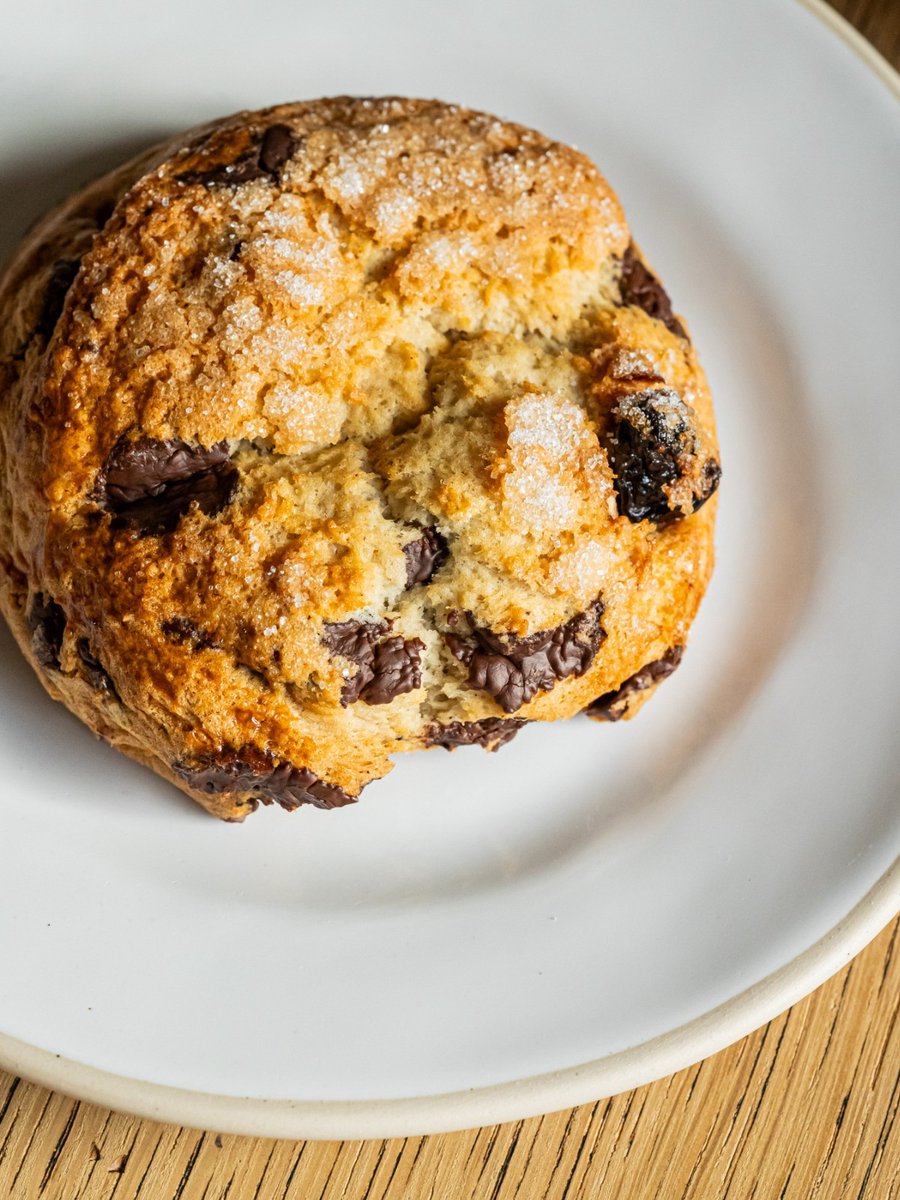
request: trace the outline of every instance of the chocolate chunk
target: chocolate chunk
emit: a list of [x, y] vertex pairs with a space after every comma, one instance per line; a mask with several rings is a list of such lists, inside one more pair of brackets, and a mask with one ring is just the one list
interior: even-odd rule
[[60, 656], [66, 624], [65, 612], [54, 600], [43, 593], [37, 593], [33, 599], [27, 618], [28, 626], [31, 632], [33, 652], [39, 663], [46, 668], [60, 669]]
[[347, 679], [342, 688], [341, 703], [345, 707], [359, 699], [364, 687], [374, 679], [374, 643], [390, 634], [390, 625], [386, 622], [375, 623], [354, 620], [326, 624], [322, 642], [332, 652], [358, 665], [359, 669], [353, 677]]
[[80, 259], [61, 259], [54, 262], [49, 280], [45, 288], [40, 314], [34, 331], [44, 338], [49, 340], [62, 313], [66, 297], [78, 273], [80, 266]]
[[91, 651], [89, 639], [85, 638], [80, 638], [76, 641], [75, 648], [82, 665], [84, 677], [97, 690], [113, 696], [117, 695], [115, 687], [109, 675]]
[[487, 750], [495, 751], [512, 740], [527, 721], [520, 718], [504, 718], [491, 717], [472, 722], [452, 722], [445, 724], [431, 724], [426, 731], [426, 741], [429, 746], [440, 746], [448, 750], [467, 745], [478, 745]]
[[174, 617], [162, 622], [161, 628], [167, 639], [177, 645], [186, 645], [190, 644], [195, 651], [201, 651], [212, 647], [216, 644], [211, 634], [207, 631], [200, 628], [186, 617]]
[[673, 508], [666, 488], [690, 474], [695, 464], [698, 442], [691, 418], [691, 411], [675, 391], [667, 388], [651, 388], [624, 396], [612, 411], [612, 424], [607, 446], [608, 459], [615, 478], [619, 512], [635, 523], [645, 519], [657, 522], [681, 513]]
[[185, 183], [201, 183], [208, 187], [220, 185], [231, 186], [266, 178], [277, 180], [280, 169], [294, 154], [298, 143], [290, 128], [283, 124], [277, 124], [268, 128], [252, 148], [232, 163], [219, 165], [207, 170], [192, 170], [179, 175], [178, 179]]
[[192, 446], [182, 441], [140, 438], [132, 441], [122, 440], [111, 452], [98, 479], [95, 492], [113, 514], [113, 528], [132, 528], [143, 534], [155, 534], [172, 531], [194, 503], [208, 516], [221, 510], [231, 500], [237, 481], [237, 471], [229, 459], [227, 444], [222, 442], [210, 447]]
[[693, 507], [694, 512], [698, 511], [716, 491], [720, 483], [722, 472], [720, 464], [713, 458], [708, 458], [703, 465], [698, 488], [695, 492]]
[[446, 541], [436, 528], [430, 527], [425, 529], [421, 537], [405, 545], [403, 549], [406, 559], [407, 581], [407, 589], [419, 584], [427, 584], [447, 559], [448, 553]]
[[304, 803], [323, 809], [332, 809], [352, 803], [356, 799], [341, 788], [322, 780], [306, 767], [297, 767], [286, 761], [278, 762], [271, 753], [249, 746], [237, 751], [227, 749], [186, 762], [175, 763], [173, 769], [191, 787], [208, 795], [235, 792], [249, 792], [254, 800], [267, 804], [276, 803], [290, 812]]
[[118, 510], [113, 520], [113, 528], [127, 528], [138, 531], [142, 535], [156, 535], [173, 531], [180, 520], [195, 503], [205, 515], [211, 516], [222, 510], [231, 500], [237, 481], [237, 470], [231, 465], [220, 471], [204, 473], [166, 487], [159, 495]]
[[674, 672], [682, 659], [684, 647], [679, 645], [669, 650], [661, 659], [650, 662], [623, 682], [618, 689], [604, 694], [584, 709], [585, 713], [595, 719], [613, 722], [620, 720], [627, 714], [630, 701], [637, 694], [653, 686]]
[[274, 175], [294, 154], [297, 143], [291, 130], [287, 125], [277, 124], [265, 130], [259, 149], [259, 165], [264, 172]]
[[220, 468], [229, 462], [227, 444], [223, 442], [208, 448], [193, 446], [178, 440], [163, 441], [147, 438], [141, 438], [133, 441], [121, 440], [111, 453], [102, 472], [102, 486], [109, 505], [117, 510], [150, 497], [157, 497], [171, 484], [183, 481], [196, 475]]
[[598, 598], [585, 612], [577, 615], [559, 627], [520, 638], [511, 634], [497, 634], [486, 628], [474, 627], [469, 637], [451, 632], [443, 634], [446, 644], [455, 657], [469, 667], [468, 685], [491, 695], [505, 712], [514, 713], [541, 691], [550, 691], [558, 681], [573, 676], [581, 676], [587, 671], [607, 635], [600, 621], [605, 606]]
[[421, 683], [420, 655], [425, 646], [419, 638], [405, 639], [399, 636], [390, 636], [390, 623], [351, 620], [344, 622], [327, 624], [322, 641], [333, 652], [358, 665], [357, 673], [345, 682], [341, 694], [341, 705], [346, 706], [360, 699], [371, 705], [389, 703], [397, 696], [417, 689]]
[[420, 639], [406, 640], [398, 635], [376, 645], [371, 668], [373, 675], [372, 681], [364, 686], [359, 697], [371, 705], [390, 703], [396, 696], [418, 689], [421, 683], [420, 653], [425, 647]]
[[650, 316], [662, 322], [668, 329], [679, 337], [687, 339], [686, 331], [674, 313], [668, 295], [660, 282], [638, 258], [634, 245], [630, 244], [623, 257], [620, 281], [621, 303], [624, 307], [630, 305], [640, 308]]

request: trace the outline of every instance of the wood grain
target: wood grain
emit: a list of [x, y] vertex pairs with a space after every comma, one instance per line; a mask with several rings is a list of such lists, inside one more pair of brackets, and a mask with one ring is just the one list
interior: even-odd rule
[[831, 0], [831, 6], [871, 42], [895, 69], [900, 70], [900, 3], [896, 0]]
[[[703, 1063], [646, 1087], [592, 1104], [544, 1117], [452, 1135], [371, 1142], [297, 1143], [225, 1136], [134, 1119], [73, 1100], [0, 1072], [0, 1200], [347, 1200], [573, 1200], [577, 1197], [651, 1200], [900, 1200], [900, 917], [839, 975], [761, 1030]], [[834, 5], [895, 65], [900, 65], [900, 2], [896, 0], [835, 0]]]
[[80, 1103], [0, 1073], [0, 1197], [17, 1200], [271, 1200], [562, 1200], [580, 1197], [638, 1198], [647, 1200], [900, 1200], [900, 917], [838, 976], [755, 1034], [702, 1063], [649, 1086], [593, 1104], [539, 1118], [451, 1135], [370, 1142], [290, 1142], [225, 1136], [142, 1121]]

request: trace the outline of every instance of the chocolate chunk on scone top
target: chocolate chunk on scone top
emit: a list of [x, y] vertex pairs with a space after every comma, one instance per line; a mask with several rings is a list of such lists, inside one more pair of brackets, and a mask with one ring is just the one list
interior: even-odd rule
[[468, 667], [468, 687], [487, 692], [506, 713], [514, 713], [541, 691], [548, 692], [561, 680], [587, 672], [607, 635], [600, 621], [605, 607], [599, 597], [585, 612], [578, 614], [561, 626], [522, 637], [500, 633], [475, 625], [470, 615], [471, 632], [467, 635], [444, 633], [444, 640], [453, 655]]
[[420, 537], [406, 544], [403, 549], [406, 560], [407, 589], [419, 584], [428, 583], [447, 559], [448, 550], [446, 541], [436, 528], [430, 527], [425, 529]]
[[35, 329], [36, 333], [46, 339], [50, 338], [62, 313], [66, 298], [80, 268], [80, 259], [58, 259], [53, 265], [44, 293], [40, 314]]
[[223, 442], [210, 447], [194, 446], [176, 439], [160, 440], [142, 437], [137, 439], [120, 441], [109, 455], [97, 481], [95, 493], [113, 515], [113, 527], [135, 530], [143, 534], [170, 532], [195, 503], [205, 515], [214, 515], [229, 503], [237, 483], [237, 471], [230, 460], [227, 443]]
[[182, 183], [201, 183], [207, 187], [220, 186], [235, 186], [261, 179], [277, 181], [280, 170], [293, 156], [297, 147], [297, 140], [289, 127], [280, 123], [271, 126], [265, 130], [248, 151], [233, 162], [225, 164], [218, 164], [205, 170], [193, 170], [177, 176]]
[[421, 685], [420, 656], [425, 644], [418, 638], [408, 639], [390, 635], [390, 622], [365, 622], [351, 619], [345, 622], [327, 624], [322, 641], [332, 652], [357, 665], [357, 672], [346, 680], [341, 690], [341, 704], [345, 707], [360, 699], [370, 705], [388, 704], [399, 695], [418, 689]]
[[215, 647], [215, 639], [209, 631], [201, 628], [189, 619], [184, 617], [176, 616], [165, 620], [161, 624], [161, 629], [166, 638], [174, 644], [182, 646], [188, 645], [197, 652]]
[[694, 495], [692, 511], [697, 512], [712, 496], [718, 489], [722, 475], [722, 470], [718, 461], [712, 457], [708, 457], [702, 464], [699, 477], [694, 488]]
[[612, 410], [610, 430], [607, 439], [607, 454], [614, 475], [619, 511], [632, 522], [648, 520], [658, 523], [695, 512], [717, 488], [721, 472], [715, 459], [702, 459], [702, 444], [691, 410], [674, 389], [663, 387], [653, 387], [623, 395]]

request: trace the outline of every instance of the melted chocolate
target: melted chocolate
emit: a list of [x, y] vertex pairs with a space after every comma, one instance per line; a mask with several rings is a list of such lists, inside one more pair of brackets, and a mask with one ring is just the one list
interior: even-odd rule
[[[634, 523], [644, 520], [662, 523], [687, 515], [678, 508], [672, 508], [666, 487], [697, 471], [696, 462], [700, 441], [694, 426], [692, 411], [672, 389], [660, 387], [625, 395], [612, 410], [610, 433], [606, 442], [608, 458], [615, 480], [619, 512]], [[708, 458], [694, 483], [691, 512], [696, 511], [715, 491], [722, 473], [715, 459]]]
[[613, 722], [620, 720], [627, 714], [630, 701], [637, 694], [653, 686], [674, 672], [682, 659], [684, 647], [679, 645], [669, 650], [661, 659], [650, 662], [623, 682], [618, 689], [604, 694], [590, 704], [584, 711], [593, 718]]
[[45, 289], [40, 313], [35, 329], [36, 333], [48, 340], [52, 335], [63, 310], [66, 297], [78, 273], [80, 266], [80, 259], [59, 259], [53, 265], [49, 279]]
[[207, 515], [214, 515], [229, 503], [237, 483], [237, 470], [230, 461], [227, 444], [223, 442], [210, 447], [194, 446], [179, 440], [160, 440], [143, 437], [132, 441], [122, 440], [111, 452], [98, 479], [95, 493], [113, 514], [113, 527], [133, 529], [144, 535], [171, 532], [194, 503]]
[[426, 741], [429, 746], [440, 746], [449, 751], [461, 746], [477, 745], [487, 750], [495, 751], [512, 740], [527, 721], [520, 718], [504, 718], [491, 717], [472, 722], [452, 722], [445, 724], [431, 724], [426, 731]]
[[268, 128], [250, 150], [231, 163], [218, 165], [209, 169], [189, 171], [178, 176], [179, 180], [188, 184], [199, 182], [206, 186], [234, 186], [260, 179], [277, 180], [281, 167], [294, 155], [298, 143], [290, 128], [283, 124], [277, 124]]
[[327, 810], [355, 802], [355, 798], [338, 786], [323, 781], [306, 767], [297, 767], [286, 761], [279, 762], [269, 753], [248, 745], [238, 752], [228, 749], [187, 762], [175, 763], [174, 770], [191, 787], [208, 795], [235, 792], [249, 792], [253, 800], [267, 804], [276, 803], [290, 812], [305, 803]]
[[345, 622], [327, 624], [322, 641], [332, 652], [357, 664], [358, 672], [344, 683], [341, 695], [341, 705], [346, 706], [360, 699], [371, 705], [390, 703], [396, 696], [417, 689], [421, 683], [420, 655], [425, 646], [419, 638], [405, 639], [399, 636], [390, 636], [390, 625], [384, 621], [379, 623], [350, 620]]
[[699, 487], [695, 492], [693, 511], [697, 512], [717, 490], [722, 476], [721, 466], [715, 459], [710, 458], [705, 461], [702, 469]]
[[452, 654], [468, 667], [468, 685], [491, 695], [505, 712], [514, 713], [541, 691], [550, 691], [559, 680], [585, 674], [606, 637], [601, 621], [604, 605], [599, 598], [583, 613], [577, 615], [561, 626], [521, 638], [511, 634], [498, 634], [486, 628], [474, 627], [469, 635], [445, 632], [444, 639]]
[[631, 305], [641, 309], [653, 318], [662, 322], [668, 329], [679, 337], [687, 339], [686, 331], [673, 312], [670, 299], [661, 283], [638, 258], [635, 248], [631, 243], [623, 256], [620, 281], [621, 302], [623, 306]]
[[39, 663], [46, 668], [59, 670], [60, 665], [60, 656], [66, 624], [65, 612], [54, 600], [43, 593], [37, 593], [34, 597], [26, 619], [31, 632], [33, 652]]
[[186, 617], [173, 617], [162, 622], [161, 628], [167, 639], [177, 645], [191, 645], [194, 650], [199, 651], [213, 647], [215, 643], [211, 634], [207, 631], [200, 628]]
[[421, 537], [407, 544], [403, 548], [406, 559], [407, 581], [407, 589], [419, 584], [427, 584], [449, 556], [446, 541], [435, 527], [426, 528]]

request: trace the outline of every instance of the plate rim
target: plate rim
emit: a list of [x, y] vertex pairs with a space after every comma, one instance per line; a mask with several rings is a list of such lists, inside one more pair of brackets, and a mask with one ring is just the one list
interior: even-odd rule
[[859, 953], [900, 911], [900, 861], [899, 857], [855, 907], [818, 941], [782, 967], [729, 1000], [685, 1024], [634, 1047], [575, 1066], [499, 1084], [426, 1096], [346, 1101], [274, 1100], [199, 1092], [130, 1078], [81, 1063], [0, 1033], [0, 1067], [40, 1085], [116, 1111], [171, 1124], [249, 1136], [312, 1140], [379, 1139], [440, 1133], [528, 1118], [597, 1100], [648, 1084], [709, 1057], [758, 1029], [820, 986]]
[[[711, 1056], [761, 1027], [820, 986], [859, 953], [900, 911], [900, 856], [853, 909], [816, 942], [780, 968], [727, 1001], [687, 1023], [626, 1050], [563, 1069], [488, 1086], [424, 1096], [346, 1101], [282, 1100], [222, 1095], [168, 1086], [112, 1073], [21, 1041], [0, 1031], [0, 1068], [39, 1085], [117, 1111], [152, 1120], [234, 1134], [289, 1139], [371, 1139], [440, 1133], [531, 1117], [614, 1095], [652, 1082]], [[824, 0], [796, 0], [835, 33], [900, 100], [900, 75], [860, 32]]]

